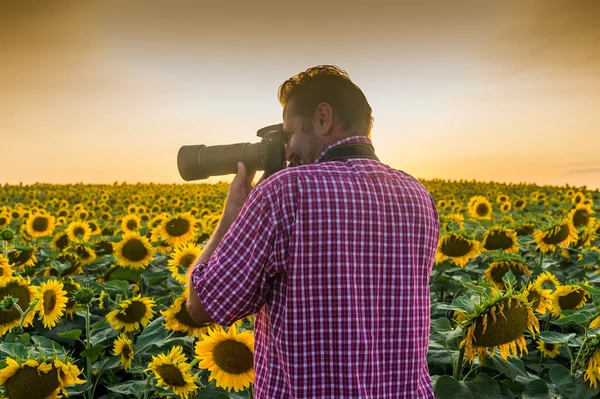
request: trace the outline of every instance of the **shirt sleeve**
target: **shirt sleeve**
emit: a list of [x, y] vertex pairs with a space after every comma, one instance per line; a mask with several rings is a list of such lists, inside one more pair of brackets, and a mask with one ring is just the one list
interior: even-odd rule
[[224, 236], [211, 258], [196, 265], [192, 273], [191, 280], [205, 310], [218, 325], [229, 326], [243, 317], [257, 313], [265, 303], [269, 288], [269, 278], [278, 272], [277, 258], [274, 254], [273, 248], [276, 240], [278, 224], [267, 194], [258, 186], [253, 189], [245, 202], [240, 214]]

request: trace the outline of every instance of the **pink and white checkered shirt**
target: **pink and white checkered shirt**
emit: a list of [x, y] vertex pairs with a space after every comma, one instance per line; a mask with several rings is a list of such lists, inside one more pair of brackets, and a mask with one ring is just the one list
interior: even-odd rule
[[[207, 312], [217, 324], [228, 326], [246, 316], [255, 314], [255, 399], [325, 398], [411, 398], [434, 398], [426, 360], [430, 327], [430, 300], [429, 281], [439, 236], [438, 213], [430, 194], [423, 185], [407, 173], [393, 169], [376, 160], [356, 158], [318, 163], [325, 156], [326, 149], [313, 164], [284, 169], [265, 180], [250, 193], [241, 212], [209, 260], [196, 266], [192, 275], [192, 281]], [[372, 143], [365, 136], [353, 136], [334, 143]]]

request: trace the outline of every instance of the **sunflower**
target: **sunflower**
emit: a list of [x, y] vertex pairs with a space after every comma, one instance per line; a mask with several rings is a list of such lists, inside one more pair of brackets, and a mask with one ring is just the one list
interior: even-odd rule
[[6, 366], [0, 370], [0, 383], [5, 386], [8, 397], [12, 399], [50, 398], [51, 399], [60, 397], [60, 393], [67, 395], [65, 387], [76, 384], [82, 384], [86, 382], [78, 377], [83, 372], [70, 362], [57, 359], [48, 361], [48, 360], [40, 362], [34, 359], [18, 361], [10, 357], [6, 359]]
[[152, 360], [148, 365], [147, 371], [152, 371], [157, 379], [157, 386], [162, 386], [166, 389], [172, 390], [175, 394], [180, 396], [186, 399], [196, 391], [198, 387], [195, 383], [196, 378], [190, 373], [191, 365], [187, 362], [181, 346], [174, 346], [168, 354], [159, 354], [156, 356], [152, 356]]
[[120, 225], [123, 232], [127, 233], [131, 233], [136, 231], [140, 228], [142, 227], [140, 217], [134, 213], [131, 213], [122, 218]]
[[501, 203], [509, 202], [509, 198], [508, 195], [503, 194], [499, 194], [496, 199], [496, 202]]
[[45, 328], [54, 328], [65, 312], [67, 301], [68, 303], [67, 293], [64, 289], [63, 283], [57, 280], [52, 279], [41, 284], [37, 291], [35, 297], [38, 301], [34, 310], [39, 313], [41, 321], [42, 320]]
[[590, 382], [590, 386], [595, 389], [597, 388], [597, 380], [600, 380], [600, 346], [597, 346], [590, 354], [587, 358], [585, 362], [586, 366], [586, 370], [584, 376], [584, 380]]
[[236, 391], [242, 391], [254, 382], [254, 334], [250, 331], [244, 331], [238, 334], [236, 326], [230, 326], [227, 333], [220, 326], [210, 330], [208, 335], [201, 334], [202, 340], [197, 342], [195, 347], [196, 357], [200, 362], [197, 367], [211, 371], [209, 381], [216, 379], [216, 387], [221, 387], [229, 391], [232, 389]]
[[91, 236], [92, 232], [88, 224], [84, 222], [80, 221], [72, 221], [68, 226], [66, 230], [67, 235], [69, 240], [73, 242], [84, 242], [89, 240]]
[[534, 233], [535, 231], [535, 226], [533, 223], [527, 222], [523, 222], [525, 223], [519, 223], [515, 228], [515, 232], [517, 233], [517, 237], [530, 235]]
[[476, 196], [471, 198], [468, 209], [470, 216], [476, 219], [491, 219], [492, 215], [492, 207], [490, 203], [486, 197], [480, 196]]
[[464, 228], [464, 216], [458, 213], [453, 213], [451, 214], [445, 215], [441, 215], [442, 229], [448, 231], [452, 230], [451, 229], [451, 224], [454, 223], [458, 226], [459, 230]]
[[525, 209], [527, 203], [525, 199], [521, 198], [519, 198], [514, 201], [514, 209], [523, 210]]
[[65, 311], [65, 318], [73, 319], [73, 316], [76, 311], [75, 307], [76, 303], [74, 299], [74, 295], [81, 287], [81, 285], [75, 281], [72, 277], [63, 277], [62, 281], [64, 286], [64, 290], [67, 292], [67, 296], [68, 300], [66, 304]]
[[[524, 336], [524, 331], [529, 330], [532, 335], [539, 331], [539, 323], [531, 308], [527, 305], [526, 300], [522, 295], [515, 295], [508, 291], [506, 294], [496, 293], [496, 297], [490, 301], [484, 301], [483, 309], [470, 316], [463, 326], [466, 330], [466, 334], [459, 347], [464, 348], [465, 357], [473, 363], [476, 354], [481, 362], [486, 357], [493, 357], [497, 349], [505, 361], [511, 354], [516, 356], [523, 352], [527, 353], [527, 348]], [[490, 355], [488, 348], [492, 349]]]
[[[31, 282], [29, 278], [25, 279], [20, 276], [16, 276], [0, 285], [0, 300], [3, 300], [5, 296], [9, 295], [18, 299], [18, 304], [24, 312], [28, 308], [35, 295], [35, 288], [31, 286]], [[9, 311], [0, 311], [0, 336], [3, 336], [15, 326], [19, 325], [21, 317], [18, 309], [14, 308]], [[27, 327], [33, 324], [34, 312], [29, 312], [23, 323], [23, 327]]]
[[436, 205], [439, 210], [442, 210], [448, 207], [448, 202], [445, 200], [439, 200]]
[[563, 310], [577, 310], [584, 306], [587, 301], [590, 297], [590, 293], [583, 287], [577, 284], [572, 284], [568, 285], [562, 285], [556, 288], [552, 295], [552, 316], [559, 316]]
[[512, 209], [512, 205], [510, 201], [506, 201], [506, 202], [501, 203], [500, 210], [504, 213], [508, 212]]
[[529, 283], [524, 291], [524, 295], [527, 303], [531, 303], [531, 307], [536, 312], [543, 315], [550, 311], [552, 308], [552, 291], [547, 289], [543, 289], [531, 283]]
[[186, 274], [188, 269], [201, 253], [201, 249], [193, 243], [188, 243], [177, 248], [171, 255], [171, 259], [169, 259], [168, 264], [169, 269], [173, 278], [183, 284], [186, 282]]
[[531, 271], [523, 261], [518, 256], [512, 257], [505, 256], [493, 262], [487, 267], [484, 276], [488, 283], [495, 286], [500, 289], [505, 289], [505, 284], [502, 279], [507, 272], [510, 270], [517, 279], [524, 275], [530, 277], [531, 275]]
[[10, 223], [11, 219], [11, 215], [8, 213], [6, 213], [0, 212], [0, 228], [2, 228], [6, 226]]
[[600, 328], [600, 316], [599, 314], [591, 323], [590, 321], [589, 329]]
[[543, 355], [552, 358], [554, 358], [559, 354], [561, 345], [563, 344], [552, 343], [548, 343], [544, 342], [541, 340], [537, 340], [538, 345], [537, 347], [541, 352]]
[[183, 213], [179, 213], [173, 216], [169, 216], [162, 221], [160, 228], [160, 234], [168, 243], [174, 247], [178, 247], [180, 245], [185, 243], [192, 238], [196, 229], [197, 221], [192, 215], [187, 212]]
[[482, 248], [487, 251], [496, 250], [501, 250], [507, 253], [516, 253], [519, 249], [519, 244], [517, 240], [517, 236], [515, 231], [498, 226], [496, 226], [487, 231], [484, 235], [481, 244]]
[[578, 204], [584, 201], [585, 200], [585, 196], [583, 193], [579, 192], [576, 192], [571, 198], [573, 204]]
[[54, 235], [53, 239], [51, 243], [51, 249], [57, 252], [61, 252], [62, 251], [68, 246], [70, 242], [68, 236], [69, 235], [65, 232], [61, 232]]
[[584, 227], [588, 227], [594, 225], [595, 219], [589, 216], [594, 213], [591, 206], [582, 204], [578, 204], [570, 211], [568, 216], [575, 228]]
[[558, 279], [555, 275], [550, 272], [546, 271], [539, 274], [536, 278], [533, 283], [539, 290], [547, 289], [551, 286], [551, 292], [555, 290], [558, 286], [562, 285]]
[[156, 312], [151, 308], [155, 306], [153, 298], [143, 297], [139, 295], [131, 299], [124, 300], [105, 316], [107, 320], [115, 330], [119, 330], [123, 329], [127, 332], [139, 331], [140, 327], [145, 327], [150, 321]]
[[465, 266], [469, 260], [478, 256], [480, 251], [479, 244], [476, 240], [471, 240], [465, 232], [455, 232], [444, 234], [439, 241], [435, 259], [439, 262], [450, 259], [457, 265], [461, 267]]
[[587, 227], [583, 227], [578, 229], [577, 233], [578, 239], [573, 245], [575, 248], [579, 248], [589, 246], [591, 246], [591, 243], [595, 240], [597, 235], [595, 229]]
[[190, 315], [187, 309], [187, 301], [189, 293], [187, 288], [184, 293], [174, 301], [172, 305], [167, 309], [161, 312], [165, 319], [165, 328], [169, 330], [184, 332], [190, 337], [195, 337], [199, 334], [208, 332], [209, 327], [214, 323], [197, 323]]
[[1, 254], [0, 255], [0, 285], [6, 283], [12, 279], [14, 273], [11, 267], [10, 267], [8, 259], [6, 258]]
[[137, 232], [130, 233], [126, 233], [121, 241], [113, 245], [114, 251], [114, 255], [119, 259], [119, 263], [121, 266], [130, 267], [135, 269], [146, 268], [150, 262], [154, 258], [155, 250], [146, 237], [141, 235]]
[[558, 222], [553, 224], [552, 226], [543, 230], [539, 230], [534, 233], [533, 237], [541, 252], [546, 253], [555, 249], [560, 246], [565, 247], [570, 245], [577, 240], [577, 233], [574, 226], [569, 219], [565, 218]]
[[134, 349], [132, 341], [124, 334], [126, 333], [121, 333], [115, 341], [114, 340], [113, 355], [116, 356], [121, 355], [120, 363], [123, 370], [128, 370], [131, 366], [132, 361], [134, 356]]
[[21, 269], [35, 266], [37, 259], [34, 253], [35, 249], [27, 244], [23, 245], [19, 245], [12, 249], [8, 251], [7, 256], [10, 264], [19, 269]]
[[29, 236], [34, 237], [42, 237], [46, 236], [51, 235], [56, 225], [56, 220], [54, 216], [44, 213], [38, 213], [40, 214], [30, 215], [26, 222], [26, 230]]

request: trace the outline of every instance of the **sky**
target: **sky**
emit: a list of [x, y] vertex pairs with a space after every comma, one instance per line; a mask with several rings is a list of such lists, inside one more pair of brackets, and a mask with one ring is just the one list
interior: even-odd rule
[[[374, 112], [372, 139], [379, 160], [416, 177], [583, 186], [600, 189], [600, 15], [599, 1], [401, 1], [373, 0], [356, 3], [345, 1], [168, 1], [37, 2], [5, 0], [0, 6], [0, 183], [95, 183], [130, 182], [183, 183], [175, 163], [180, 146], [192, 144], [213, 145], [260, 141], [255, 132], [263, 126], [282, 122], [276, 88], [286, 79], [316, 64], [334, 64], [345, 70], [365, 94]], [[229, 181], [232, 176], [215, 176], [207, 181]]]

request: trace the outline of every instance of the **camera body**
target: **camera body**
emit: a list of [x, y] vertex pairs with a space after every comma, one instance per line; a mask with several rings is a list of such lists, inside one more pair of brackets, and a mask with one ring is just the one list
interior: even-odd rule
[[205, 179], [211, 176], [233, 174], [237, 173], [237, 162], [242, 161], [246, 166], [248, 171], [259, 170], [264, 170], [264, 179], [280, 170], [285, 169], [287, 165], [285, 154], [285, 149], [287, 142], [287, 138], [283, 131], [283, 124], [279, 123], [261, 128], [257, 132], [257, 136], [262, 138], [261, 142], [254, 143], [238, 143], [226, 145], [207, 146], [203, 145], [192, 145], [182, 146], [179, 150], [177, 158], [178, 169], [181, 177], [186, 181]]

